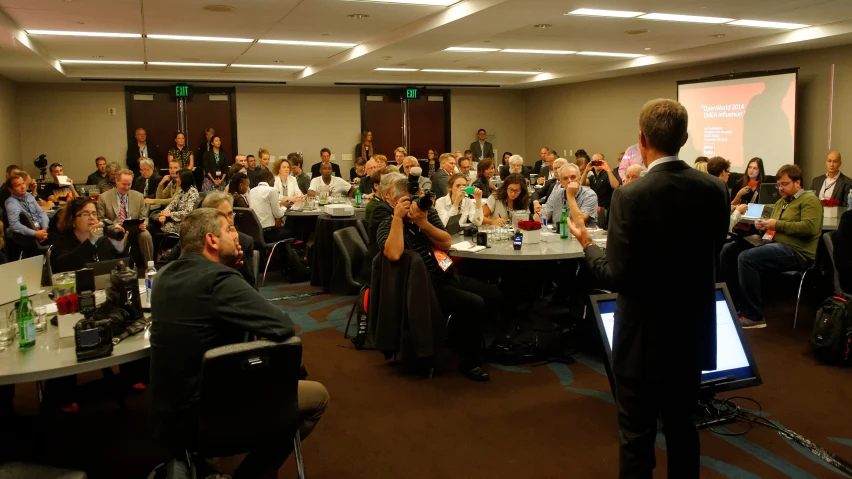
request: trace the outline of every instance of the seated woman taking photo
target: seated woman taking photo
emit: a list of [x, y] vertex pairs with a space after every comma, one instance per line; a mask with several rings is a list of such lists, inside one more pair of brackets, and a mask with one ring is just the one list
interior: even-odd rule
[[473, 199], [468, 197], [464, 190], [467, 186], [467, 179], [462, 173], [456, 173], [448, 181], [450, 193], [436, 200], [435, 209], [446, 228], [450, 217], [460, 214], [459, 224], [464, 224], [471, 223], [477, 226], [482, 224], [483, 218], [482, 191], [478, 188], [474, 188]]
[[51, 255], [50, 262], [53, 273], [75, 271], [86, 267], [88, 263], [110, 260], [128, 255], [126, 251], [127, 247], [127, 233], [125, 232], [123, 239], [119, 240], [104, 237], [104, 224], [98, 220], [95, 201], [90, 197], [77, 197], [70, 202], [58, 213], [59, 219], [57, 224], [60, 234], [51, 249]]
[[160, 215], [159, 220], [162, 225], [162, 231], [170, 233], [179, 234], [180, 228], [180, 223], [186, 215], [192, 211], [200, 195], [194, 185], [194, 177], [191, 171], [185, 169], [179, 171], [176, 180], [177, 187], [181, 189], [171, 202]]
[[524, 210], [529, 211], [530, 198], [525, 178], [520, 174], [512, 174], [507, 177], [496, 191], [488, 197], [486, 203], [483, 207], [483, 212], [484, 216], [483, 223], [489, 225], [502, 225], [508, 221], [511, 221], [513, 212], [519, 210]]

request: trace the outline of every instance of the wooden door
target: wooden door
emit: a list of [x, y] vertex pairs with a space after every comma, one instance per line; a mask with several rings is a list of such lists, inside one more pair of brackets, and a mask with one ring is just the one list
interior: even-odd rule
[[[168, 168], [167, 161], [168, 150], [174, 147], [174, 138], [179, 124], [178, 117], [177, 103], [171, 99], [168, 93], [156, 88], [143, 88], [126, 90], [127, 130], [127, 138], [128, 148], [136, 146], [135, 132], [138, 127], [146, 130], [148, 143], [156, 146], [159, 152], [159, 157], [152, 158], [158, 168]], [[123, 158], [116, 161], [124, 167], [129, 167]], [[117, 159], [108, 159], [112, 161]]]
[[[211, 127], [215, 129], [216, 135], [220, 137], [222, 141], [221, 149], [229, 156], [232, 165], [235, 155], [242, 153], [247, 155], [252, 153], [238, 151], [236, 120], [235, 89], [231, 88], [216, 89], [212, 88], [198, 88], [187, 102], [187, 130], [186, 134], [188, 146], [197, 154], [199, 148], [206, 140], [205, 129]], [[201, 166], [202, 159], [197, 157], [196, 164]]]
[[[369, 129], [373, 134], [373, 141], [375, 153], [387, 156], [389, 161], [393, 161], [395, 149], [403, 145], [403, 114], [400, 91], [396, 90], [383, 91], [361, 90], [361, 102], [362, 130]], [[353, 144], [353, 155], [355, 145]]]
[[449, 93], [438, 92], [434, 93], [424, 93], [417, 98], [408, 100], [408, 123], [409, 129], [408, 134], [409, 146], [408, 151], [409, 155], [421, 159], [427, 158], [428, 150], [432, 149], [436, 151], [438, 155], [449, 151], [450, 146], [448, 125], [449, 121]]

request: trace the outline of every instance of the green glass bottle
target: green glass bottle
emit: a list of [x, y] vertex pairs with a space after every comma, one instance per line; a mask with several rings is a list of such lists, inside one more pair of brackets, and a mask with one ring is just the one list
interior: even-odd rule
[[20, 305], [18, 310], [19, 346], [23, 349], [34, 346], [35, 342], [35, 330], [33, 310], [32, 306], [28, 298], [27, 289], [25, 285], [21, 285], [20, 288], [21, 295], [20, 300]]
[[563, 240], [568, 238], [568, 225], [567, 210], [565, 206], [563, 206], [561, 216], [559, 230], [560, 236]]
[[355, 194], [354, 192], [355, 200], [355, 205], [356, 207], [360, 207], [362, 203], [362, 196], [360, 188], [360, 185], [356, 185]]

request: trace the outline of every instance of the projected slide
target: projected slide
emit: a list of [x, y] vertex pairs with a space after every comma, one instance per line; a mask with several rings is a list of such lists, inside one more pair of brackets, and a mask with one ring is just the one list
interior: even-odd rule
[[680, 157], [690, 163], [698, 156], [720, 156], [730, 161], [732, 171], [743, 172], [749, 158], [758, 157], [763, 158], [766, 172], [771, 175], [783, 164], [793, 163], [794, 157], [796, 72], [728, 80], [679, 83], [678, 88], [678, 99], [687, 109], [689, 116], [689, 139], [681, 150]]

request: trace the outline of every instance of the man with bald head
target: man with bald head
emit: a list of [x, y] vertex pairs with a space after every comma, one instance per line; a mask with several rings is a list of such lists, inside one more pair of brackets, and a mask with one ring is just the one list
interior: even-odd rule
[[851, 206], [846, 203], [849, 192], [852, 187], [852, 178], [845, 175], [840, 171], [842, 162], [840, 153], [836, 151], [830, 151], [826, 158], [826, 167], [827, 173], [814, 178], [811, 188], [820, 200], [827, 199], [835, 199], [842, 205]]
[[147, 133], [145, 129], [138, 127], [135, 131], [135, 140], [129, 142], [126, 158], [127, 167], [133, 172], [135, 177], [139, 177], [140, 171], [139, 162], [145, 158], [150, 158], [156, 165], [161, 158], [159, 150], [157, 146], [147, 141]]
[[375, 190], [375, 185], [372, 178], [374, 174], [380, 170], [380, 164], [372, 158], [365, 163], [365, 176], [360, 177], [360, 181], [362, 197], [371, 198]]
[[543, 145], [543, 147], [541, 147], [539, 152], [540, 156], [540, 159], [536, 161], [533, 168], [531, 173], [535, 174], [540, 175], [540, 171], [542, 167], [545, 163], [545, 154], [551, 149]]
[[642, 174], [646, 169], [643, 165], [637, 164], [633, 164], [628, 167], [625, 171], [625, 177], [622, 185], [626, 185], [632, 182], [641, 178]]
[[[410, 156], [406, 156], [403, 160], [403, 173], [406, 177], [410, 174], [410, 170], [415, 167], [419, 167], [419, 162], [416, 157]], [[423, 175], [421, 170], [421, 174], [418, 181], [419, 185], [421, 191], [426, 190], [431, 190], [432, 186], [431, 180], [425, 175]]]

